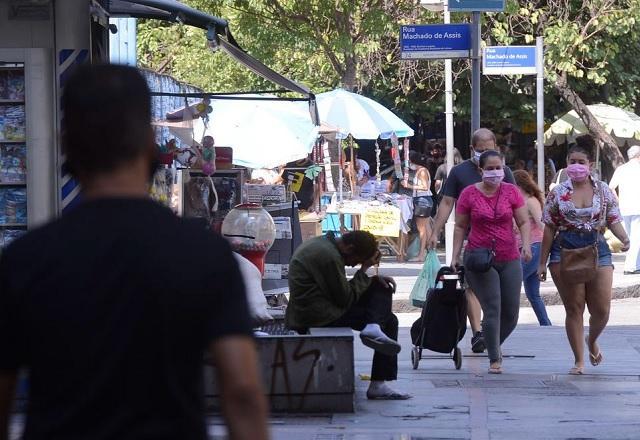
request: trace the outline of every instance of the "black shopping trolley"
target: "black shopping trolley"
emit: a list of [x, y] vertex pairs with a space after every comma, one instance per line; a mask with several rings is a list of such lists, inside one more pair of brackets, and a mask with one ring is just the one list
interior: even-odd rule
[[[424, 349], [448, 355], [454, 362], [456, 369], [460, 369], [462, 364], [462, 353], [457, 343], [463, 338], [466, 331], [466, 318], [467, 306], [464, 287], [464, 270], [461, 266], [457, 271], [445, 265], [437, 273], [435, 287], [429, 289], [422, 310], [420, 318], [414, 322], [411, 328], [411, 335], [413, 346], [411, 353], [413, 369], [417, 369]], [[442, 356], [429, 356], [429, 358], [442, 358]]]

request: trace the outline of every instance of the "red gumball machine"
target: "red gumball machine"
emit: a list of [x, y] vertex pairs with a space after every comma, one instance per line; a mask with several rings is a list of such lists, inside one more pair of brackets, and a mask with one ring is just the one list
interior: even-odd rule
[[264, 274], [264, 261], [267, 253], [275, 241], [276, 233], [275, 225], [273, 219], [269, 213], [258, 204], [247, 203], [238, 205], [227, 214], [222, 224], [221, 231], [222, 235], [229, 241], [233, 251], [237, 252], [249, 260]]

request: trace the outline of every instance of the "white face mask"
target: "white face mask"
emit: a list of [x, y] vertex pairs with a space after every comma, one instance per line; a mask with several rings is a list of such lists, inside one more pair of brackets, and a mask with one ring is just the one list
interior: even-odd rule
[[480, 156], [481, 156], [483, 152], [479, 152], [475, 150], [474, 149], [473, 159], [477, 165], [478, 162], [479, 164]]
[[410, 164], [409, 167], [412, 170], [417, 170], [419, 168], [418, 165], [414, 164]]

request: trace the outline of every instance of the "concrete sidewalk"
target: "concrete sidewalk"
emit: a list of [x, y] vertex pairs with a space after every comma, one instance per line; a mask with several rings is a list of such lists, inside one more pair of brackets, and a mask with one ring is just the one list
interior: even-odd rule
[[[364, 397], [368, 381], [357, 379], [357, 413], [344, 415], [321, 414], [314, 416], [274, 416], [271, 425], [274, 440], [420, 440], [433, 439], [512, 440], [521, 438], [550, 440], [561, 439], [640, 439], [640, 302], [637, 298], [613, 302], [611, 325], [600, 340], [605, 361], [598, 367], [587, 366], [585, 376], [570, 376], [566, 374], [572, 364], [572, 355], [562, 326], [542, 327], [530, 324], [536, 318], [524, 314], [517, 329], [504, 345], [504, 375], [487, 375], [488, 358], [470, 353], [468, 335], [461, 343], [464, 355], [462, 370], [456, 371], [452, 361], [447, 359], [423, 359], [417, 370], [413, 370], [409, 358], [411, 345], [406, 327], [415, 319], [415, 314], [401, 314], [401, 351], [397, 388], [415, 394], [412, 400], [395, 402], [369, 401]], [[356, 342], [356, 375], [368, 375], [372, 352]], [[210, 431], [213, 438], [223, 438], [224, 430], [217, 419], [211, 419]], [[561, 306], [550, 306], [549, 311], [554, 322], [561, 323], [565, 317]]]
[[[412, 369], [410, 358], [411, 344], [407, 329], [416, 317], [415, 313], [400, 314], [400, 339], [403, 349], [399, 356], [399, 379], [395, 385], [399, 389], [413, 394], [414, 398], [407, 401], [368, 401], [364, 395], [369, 382], [361, 378], [369, 374], [372, 351], [361, 345], [357, 337], [355, 346], [356, 392], [356, 410], [355, 414], [278, 415], [271, 418], [272, 440], [420, 440], [435, 439], [514, 440], [524, 438], [528, 440], [635, 440], [640, 439], [640, 299], [626, 299], [613, 302], [610, 325], [600, 340], [604, 361], [598, 368], [588, 365], [584, 376], [570, 376], [566, 374], [573, 362], [563, 326], [541, 327], [534, 325], [535, 319], [531, 309], [524, 309], [517, 329], [504, 345], [504, 375], [487, 375], [487, 356], [471, 354], [468, 334], [461, 342], [464, 356], [462, 369], [457, 371], [450, 359], [423, 359], [416, 371]], [[213, 417], [208, 420], [210, 439], [226, 439], [225, 429], [219, 418]], [[549, 314], [554, 324], [561, 324], [565, 318], [562, 306], [549, 306]], [[18, 439], [24, 418], [20, 415], [13, 420], [11, 440]]]

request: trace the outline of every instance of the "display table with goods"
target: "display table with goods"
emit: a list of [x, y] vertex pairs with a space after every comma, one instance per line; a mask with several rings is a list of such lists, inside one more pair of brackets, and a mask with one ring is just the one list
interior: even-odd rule
[[[412, 197], [396, 194], [378, 193], [375, 198], [365, 199], [346, 199], [341, 202], [334, 202], [326, 205], [326, 216], [337, 215], [340, 223], [337, 229], [340, 233], [350, 230], [365, 230], [380, 238], [381, 243], [385, 244], [393, 254], [400, 256], [404, 245], [403, 240], [411, 228], [410, 224], [413, 210]], [[346, 221], [346, 216], [350, 217], [351, 222], [350, 229]]]

